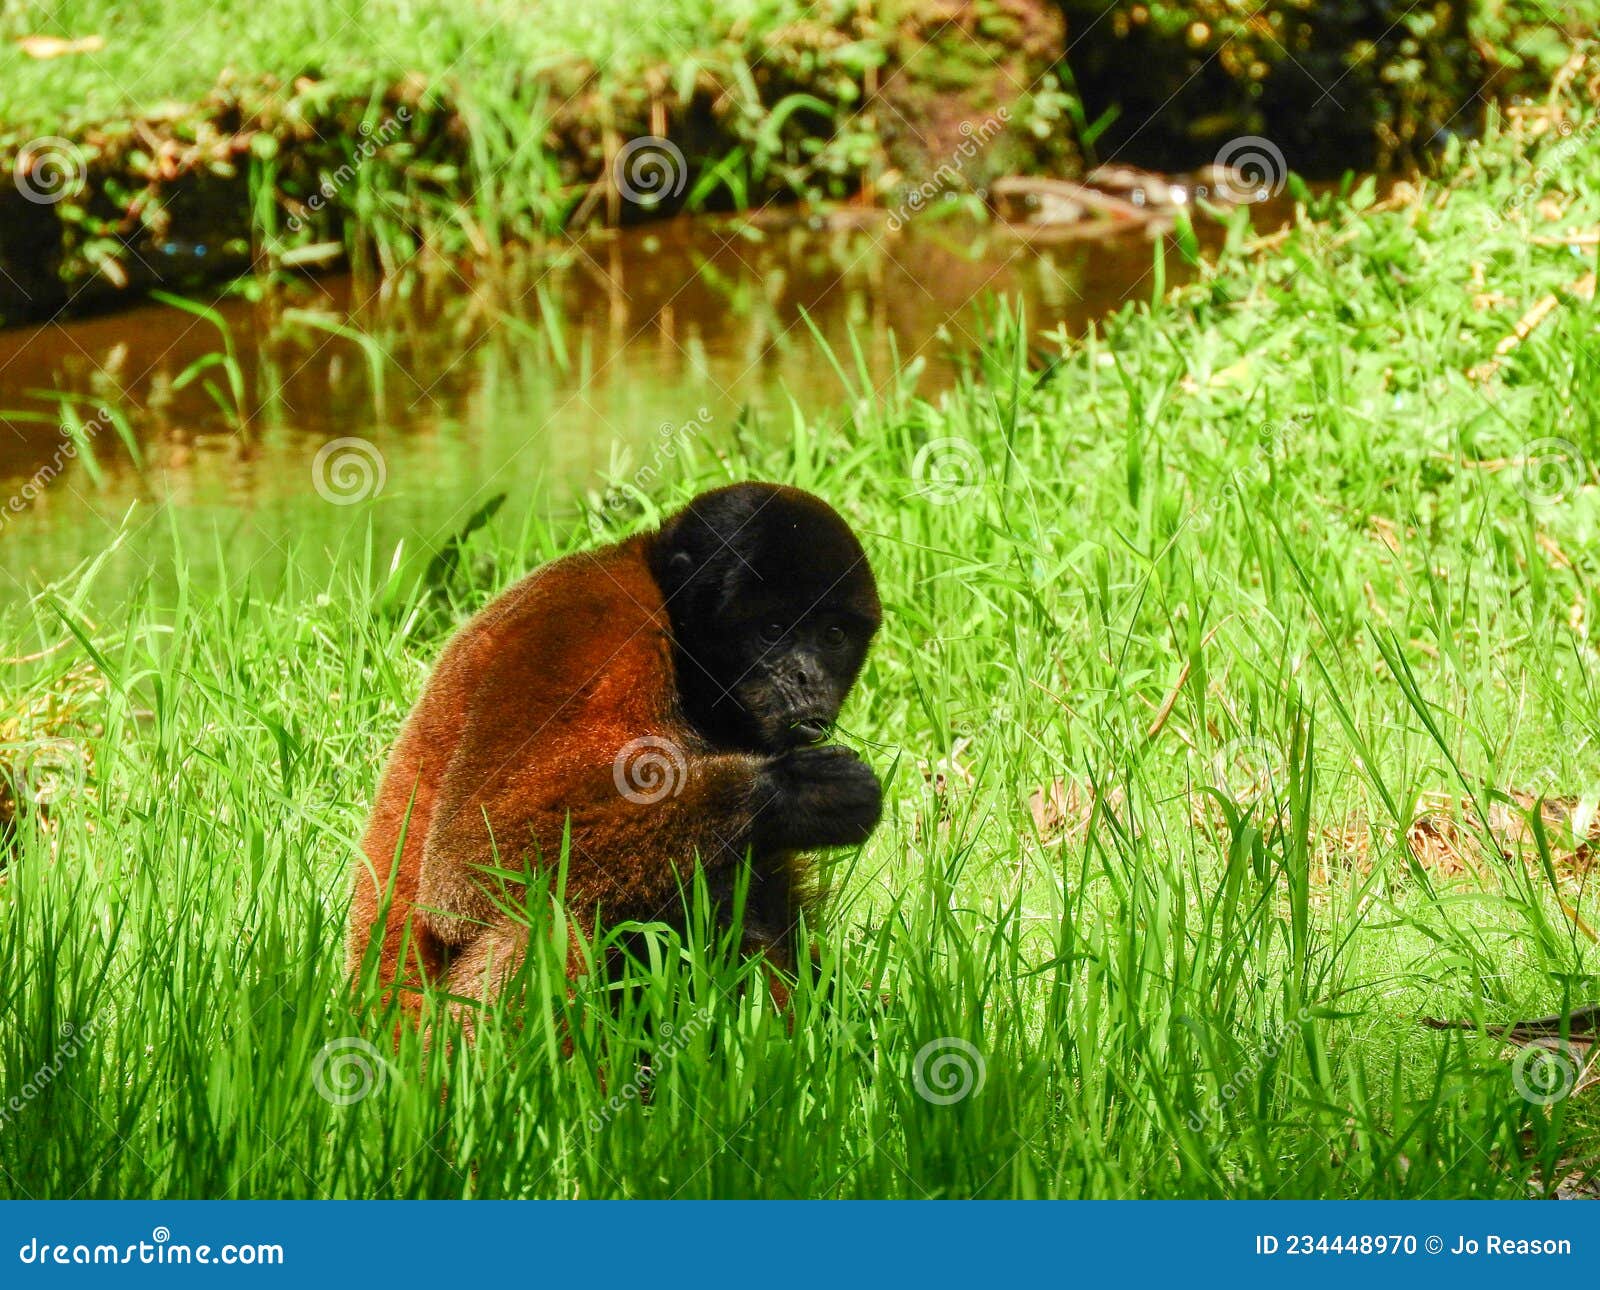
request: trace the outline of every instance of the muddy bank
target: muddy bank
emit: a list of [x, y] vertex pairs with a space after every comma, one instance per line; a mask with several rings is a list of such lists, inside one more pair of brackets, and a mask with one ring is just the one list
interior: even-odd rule
[[679, 218], [626, 229], [592, 228], [563, 255], [510, 254], [504, 262], [381, 282], [332, 273], [251, 299], [239, 292], [215, 310], [237, 362], [232, 374], [210, 365], [224, 338], [212, 323], [163, 304], [140, 303], [114, 314], [0, 331], [0, 498], [0, 585], [42, 586], [108, 551], [106, 585], [135, 584], [160, 558], [168, 511], [225, 533], [228, 558], [269, 577], [283, 532], [328, 545], [367, 511], [326, 502], [316, 488], [316, 462], [327, 445], [355, 436], [379, 451], [384, 479], [373, 539], [383, 550], [507, 490], [509, 514], [572, 505], [601, 480], [647, 489], [671, 469], [712, 469], [713, 454], [791, 433], [800, 414], [831, 439], [867, 406], [902, 406], [912, 392], [930, 399], [983, 373], [978, 351], [995, 334], [1013, 334], [992, 296], [1022, 307], [1041, 374], [1058, 348], [1049, 335], [1080, 336], [1116, 312], [1197, 275], [1172, 239], [1153, 246], [1137, 238], [1041, 242], [989, 220], [923, 219], [888, 237], [881, 226], [846, 228], [769, 213]]
[[[418, 253], [482, 255], [504, 240], [527, 240], [591, 222], [631, 223], [684, 210], [743, 208], [782, 198], [870, 197], [956, 170], [967, 189], [1005, 171], [1072, 166], [1075, 154], [1060, 124], [1065, 102], [1053, 69], [1064, 44], [1065, 21], [1047, 0], [920, 1], [912, 6], [862, 6], [836, 21], [799, 23], [746, 40], [734, 35], [680, 66], [649, 69], [621, 83], [585, 62], [547, 70], [494, 109], [461, 100], [454, 86], [406, 76], [377, 88], [318, 81], [231, 81], [192, 107], [104, 125], [72, 139], [0, 144], [16, 181], [0, 191], [0, 323], [84, 307], [158, 283], [182, 287], [260, 267], [319, 265], [346, 252], [374, 256], [388, 269]], [[504, 130], [530, 139], [512, 158], [486, 151], [476, 136]]]
[[1120, 0], [876, 0], [762, 33], [731, 31], [691, 57], [626, 75], [579, 61], [516, 78], [505, 98], [484, 102], [459, 85], [410, 74], [350, 85], [309, 75], [287, 82], [234, 76], [200, 102], [94, 127], [65, 140], [0, 137], [0, 159], [16, 182], [0, 186], [0, 324], [90, 309], [157, 284], [185, 290], [248, 271], [322, 267], [348, 256], [392, 270], [418, 256], [492, 258], [496, 247], [599, 221], [626, 224], [686, 210], [747, 208], [782, 199], [850, 200], [906, 216], [945, 192], [981, 193], [999, 175], [1080, 176], [1094, 148], [1174, 167], [1212, 161], [1220, 143], [1258, 132], [1275, 141], [1267, 165], [1315, 173], [1332, 147], [1338, 166], [1409, 158], [1432, 143], [1486, 79], [1483, 41], [1469, 39], [1464, 0], [1437, 0], [1389, 22], [1398, 0], [1315, 6], [1272, 0], [1247, 23], [1223, 0], [1152, 6]]

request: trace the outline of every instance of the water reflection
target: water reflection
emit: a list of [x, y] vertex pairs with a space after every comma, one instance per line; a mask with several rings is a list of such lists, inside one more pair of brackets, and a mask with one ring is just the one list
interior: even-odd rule
[[[995, 292], [1022, 300], [1034, 327], [1078, 330], [1126, 302], [1150, 297], [1155, 246], [1136, 238], [1032, 248], [995, 226], [927, 220], [891, 236], [880, 221], [838, 228], [785, 217], [773, 223], [682, 221], [574, 240], [554, 262], [513, 261], [465, 275], [447, 268], [379, 288], [344, 277], [299, 284], [268, 302], [224, 301], [208, 319], [160, 303], [86, 321], [0, 332], [0, 491], [12, 498], [28, 483], [28, 505], [0, 521], [0, 577], [33, 586], [104, 548], [136, 508], [129, 558], [135, 568], [163, 508], [176, 508], [186, 523], [213, 523], [255, 559], [304, 529], [332, 522], [312, 475], [317, 453], [334, 438], [370, 440], [382, 454], [382, 527], [430, 540], [489, 493], [573, 492], [622, 459], [649, 453], [661, 426], [703, 421], [709, 446], [738, 420], [782, 434], [793, 405], [811, 412], [902, 375], [925, 392], [951, 380], [955, 356], [972, 351], [982, 327], [973, 304]], [[1184, 273], [1176, 253], [1162, 249], [1168, 285]], [[62, 405], [76, 414], [64, 437]]]

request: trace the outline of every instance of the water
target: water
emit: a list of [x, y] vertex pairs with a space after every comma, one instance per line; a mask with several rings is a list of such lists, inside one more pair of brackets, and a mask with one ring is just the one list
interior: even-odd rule
[[[21, 596], [120, 542], [103, 580], [125, 585], [157, 565], [173, 531], [206, 533], [232, 566], [273, 565], [291, 538], [336, 544], [370, 518], [384, 541], [439, 542], [485, 498], [505, 490], [514, 505], [573, 505], [611, 470], [625, 475], [661, 466], [662, 444], [690, 438], [703, 453], [736, 432], [783, 434], [797, 411], [816, 414], [900, 377], [927, 395], [948, 382], [982, 336], [981, 303], [997, 292], [1021, 301], [1036, 332], [1060, 326], [1073, 335], [1125, 303], [1151, 297], [1154, 255], [1163, 254], [1168, 284], [1185, 276], [1177, 253], [1138, 237], [1033, 247], [998, 226], [930, 220], [888, 237], [881, 223], [829, 228], [794, 219], [779, 223], [682, 221], [572, 240], [555, 262], [524, 260], [462, 276], [447, 267], [385, 288], [344, 277], [302, 282], [260, 304], [237, 298], [216, 304], [221, 326], [161, 303], [82, 321], [0, 332], [0, 596]], [[76, 441], [61, 432], [63, 400], [83, 423]]]

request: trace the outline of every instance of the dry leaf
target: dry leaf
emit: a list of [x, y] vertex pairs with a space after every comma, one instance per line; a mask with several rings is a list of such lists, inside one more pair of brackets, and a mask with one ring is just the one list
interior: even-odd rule
[[96, 52], [105, 46], [102, 36], [94, 35], [73, 39], [65, 39], [44, 35], [31, 35], [17, 39], [16, 44], [21, 51], [34, 59], [45, 60], [52, 59], [65, 55]]
[[1468, 873], [1482, 878], [1483, 872], [1472, 856], [1481, 849], [1480, 839], [1451, 813], [1435, 810], [1422, 813], [1407, 827], [1406, 838], [1408, 849], [1421, 867], [1432, 873], [1453, 877]]
[[1557, 1171], [1564, 1173], [1553, 1194], [1557, 1200], [1600, 1199], [1600, 1177], [1591, 1169], [1573, 1168], [1578, 1162], [1574, 1160], [1558, 1161]]
[[919, 761], [918, 766], [923, 778], [932, 785], [935, 795], [942, 797], [956, 784], [969, 788], [973, 783], [974, 778], [969, 768], [962, 763], [961, 757], [974, 740], [969, 736], [962, 736], [954, 740], [949, 757], [939, 759], [931, 764], [925, 761]]
[[[1533, 333], [1547, 317], [1557, 309], [1561, 302], [1558, 294], [1550, 293], [1534, 304], [1519, 320], [1512, 331], [1497, 344], [1492, 358], [1469, 369], [1468, 378], [1477, 381], [1486, 380], [1498, 371], [1506, 357]], [[1596, 274], [1590, 273], [1563, 288], [1566, 293], [1582, 301], [1593, 300], [1596, 289]]]
[[[1028, 807], [1038, 838], [1048, 846], [1070, 841], [1075, 844], [1085, 837], [1098, 800], [1093, 791], [1081, 789], [1077, 783], [1056, 779], [1048, 787], [1035, 790], [1029, 794]], [[1121, 789], [1113, 789], [1106, 800], [1107, 808], [1114, 812], [1124, 804], [1125, 796]]]

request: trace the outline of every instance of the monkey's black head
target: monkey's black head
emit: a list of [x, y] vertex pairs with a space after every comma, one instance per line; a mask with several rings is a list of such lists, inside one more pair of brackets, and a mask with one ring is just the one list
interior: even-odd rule
[[664, 597], [673, 632], [680, 694], [687, 718], [714, 743], [773, 752], [824, 740], [857, 676], [882, 617], [875, 582], [861, 545], [843, 519], [821, 499], [796, 489], [765, 483], [743, 483], [704, 493], [662, 526], [650, 553], [651, 569]]

